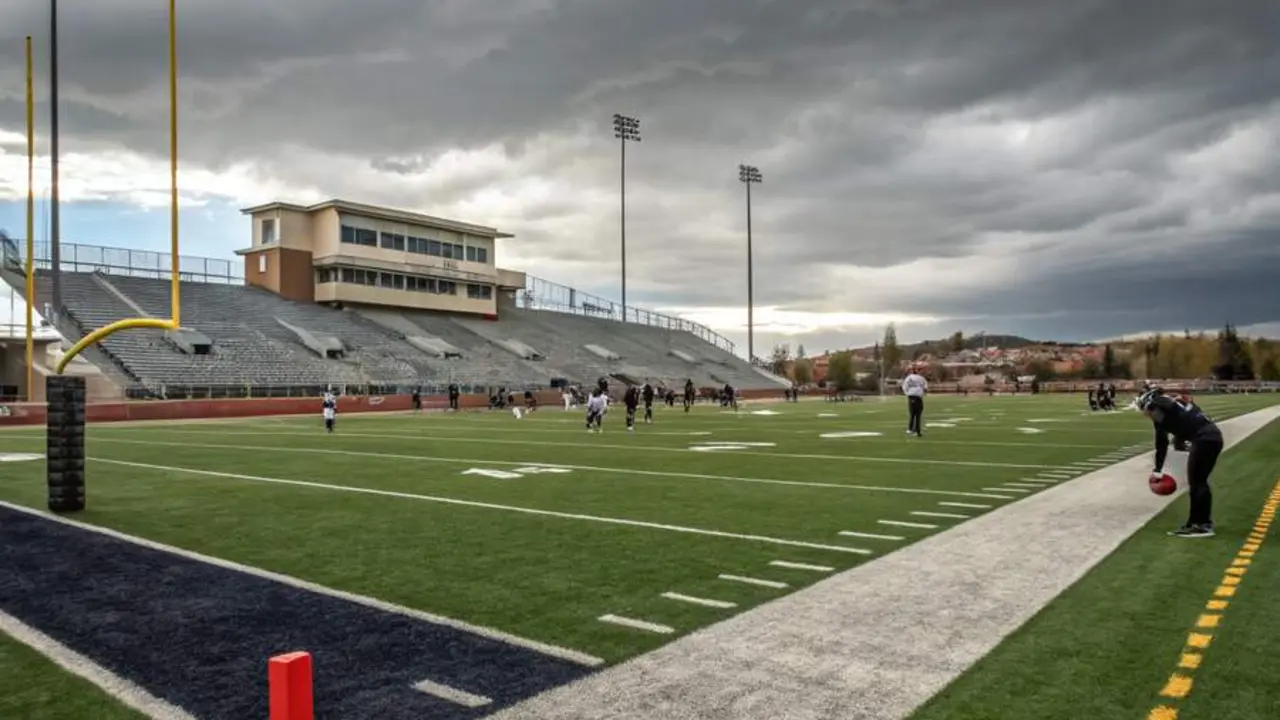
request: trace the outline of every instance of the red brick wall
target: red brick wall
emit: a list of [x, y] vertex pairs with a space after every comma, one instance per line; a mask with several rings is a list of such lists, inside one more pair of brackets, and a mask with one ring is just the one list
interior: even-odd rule
[[[87, 420], [92, 423], [107, 422], [185, 419], [203, 419], [313, 414], [318, 412], [319, 399], [312, 397], [296, 398], [228, 399], [210, 399], [155, 401], [132, 401], [90, 404], [87, 408]], [[406, 395], [392, 395], [380, 399], [361, 396], [339, 397], [339, 411], [343, 413], [404, 411], [411, 409], [411, 398]], [[0, 426], [40, 425], [45, 423], [45, 406], [41, 403], [7, 405], [10, 415], [0, 415]], [[483, 395], [468, 394], [460, 397], [461, 409], [481, 409], [487, 407], [488, 398]], [[543, 391], [536, 394], [540, 405], [560, 406], [561, 400], [559, 391]], [[742, 393], [746, 399], [782, 398], [781, 390], [749, 390]], [[447, 396], [433, 395], [422, 398], [425, 409], [443, 409], [447, 407]], [[516, 402], [523, 402], [518, 393]]]

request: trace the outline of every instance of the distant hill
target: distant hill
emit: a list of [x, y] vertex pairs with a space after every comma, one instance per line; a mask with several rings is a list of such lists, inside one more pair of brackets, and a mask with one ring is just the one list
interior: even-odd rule
[[[1036, 345], [1053, 344], [1042, 341], [1037, 341], [1014, 335], [988, 335], [982, 336], [964, 337], [964, 349], [976, 350], [985, 347], [992, 348], [1013, 349]], [[936, 354], [945, 354], [953, 351], [951, 337], [903, 345], [904, 356], [909, 358], [918, 352], [928, 352]], [[869, 352], [874, 349], [872, 345], [858, 350]]]

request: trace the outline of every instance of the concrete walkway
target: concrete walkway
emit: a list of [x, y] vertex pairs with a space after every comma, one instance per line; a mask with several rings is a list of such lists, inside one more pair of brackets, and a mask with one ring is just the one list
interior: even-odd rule
[[[1151, 495], [1145, 484], [1151, 461], [1150, 453], [1088, 474], [999, 509], [785, 597], [678, 640], [655, 651], [507, 709], [491, 718], [555, 718], [559, 720], [821, 720], [897, 720], [904, 718], [978, 661], [1174, 500]], [[1280, 406], [1221, 422], [1229, 447], [1280, 416]], [[1170, 452], [1170, 469], [1181, 478], [1186, 455]]]

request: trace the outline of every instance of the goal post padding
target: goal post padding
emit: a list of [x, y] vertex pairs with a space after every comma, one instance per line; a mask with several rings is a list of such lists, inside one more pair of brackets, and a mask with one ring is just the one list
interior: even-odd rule
[[59, 514], [84, 510], [86, 501], [85, 484], [86, 379], [82, 376], [50, 375], [46, 379], [47, 423], [47, 469], [48, 509]]

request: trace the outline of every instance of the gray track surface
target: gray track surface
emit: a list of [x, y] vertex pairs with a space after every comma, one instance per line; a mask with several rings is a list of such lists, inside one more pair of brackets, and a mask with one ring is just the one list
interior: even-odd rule
[[[1153, 496], [1144, 483], [1151, 464], [1150, 453], [1082, 476], [986, 514], [795, 593], [682, 638], [655, 651], [524, 702], [490, 717], [494, 720], [517, 718], [675, 720], [901, 720], [931, 698], [1102, 560], [1175, 499]], [[1280, 415], [1278, 406], [1221, 422], [1229, 448]], [[1186, 455], [1170, 452], [1169, 469], [1181, 478]]]

